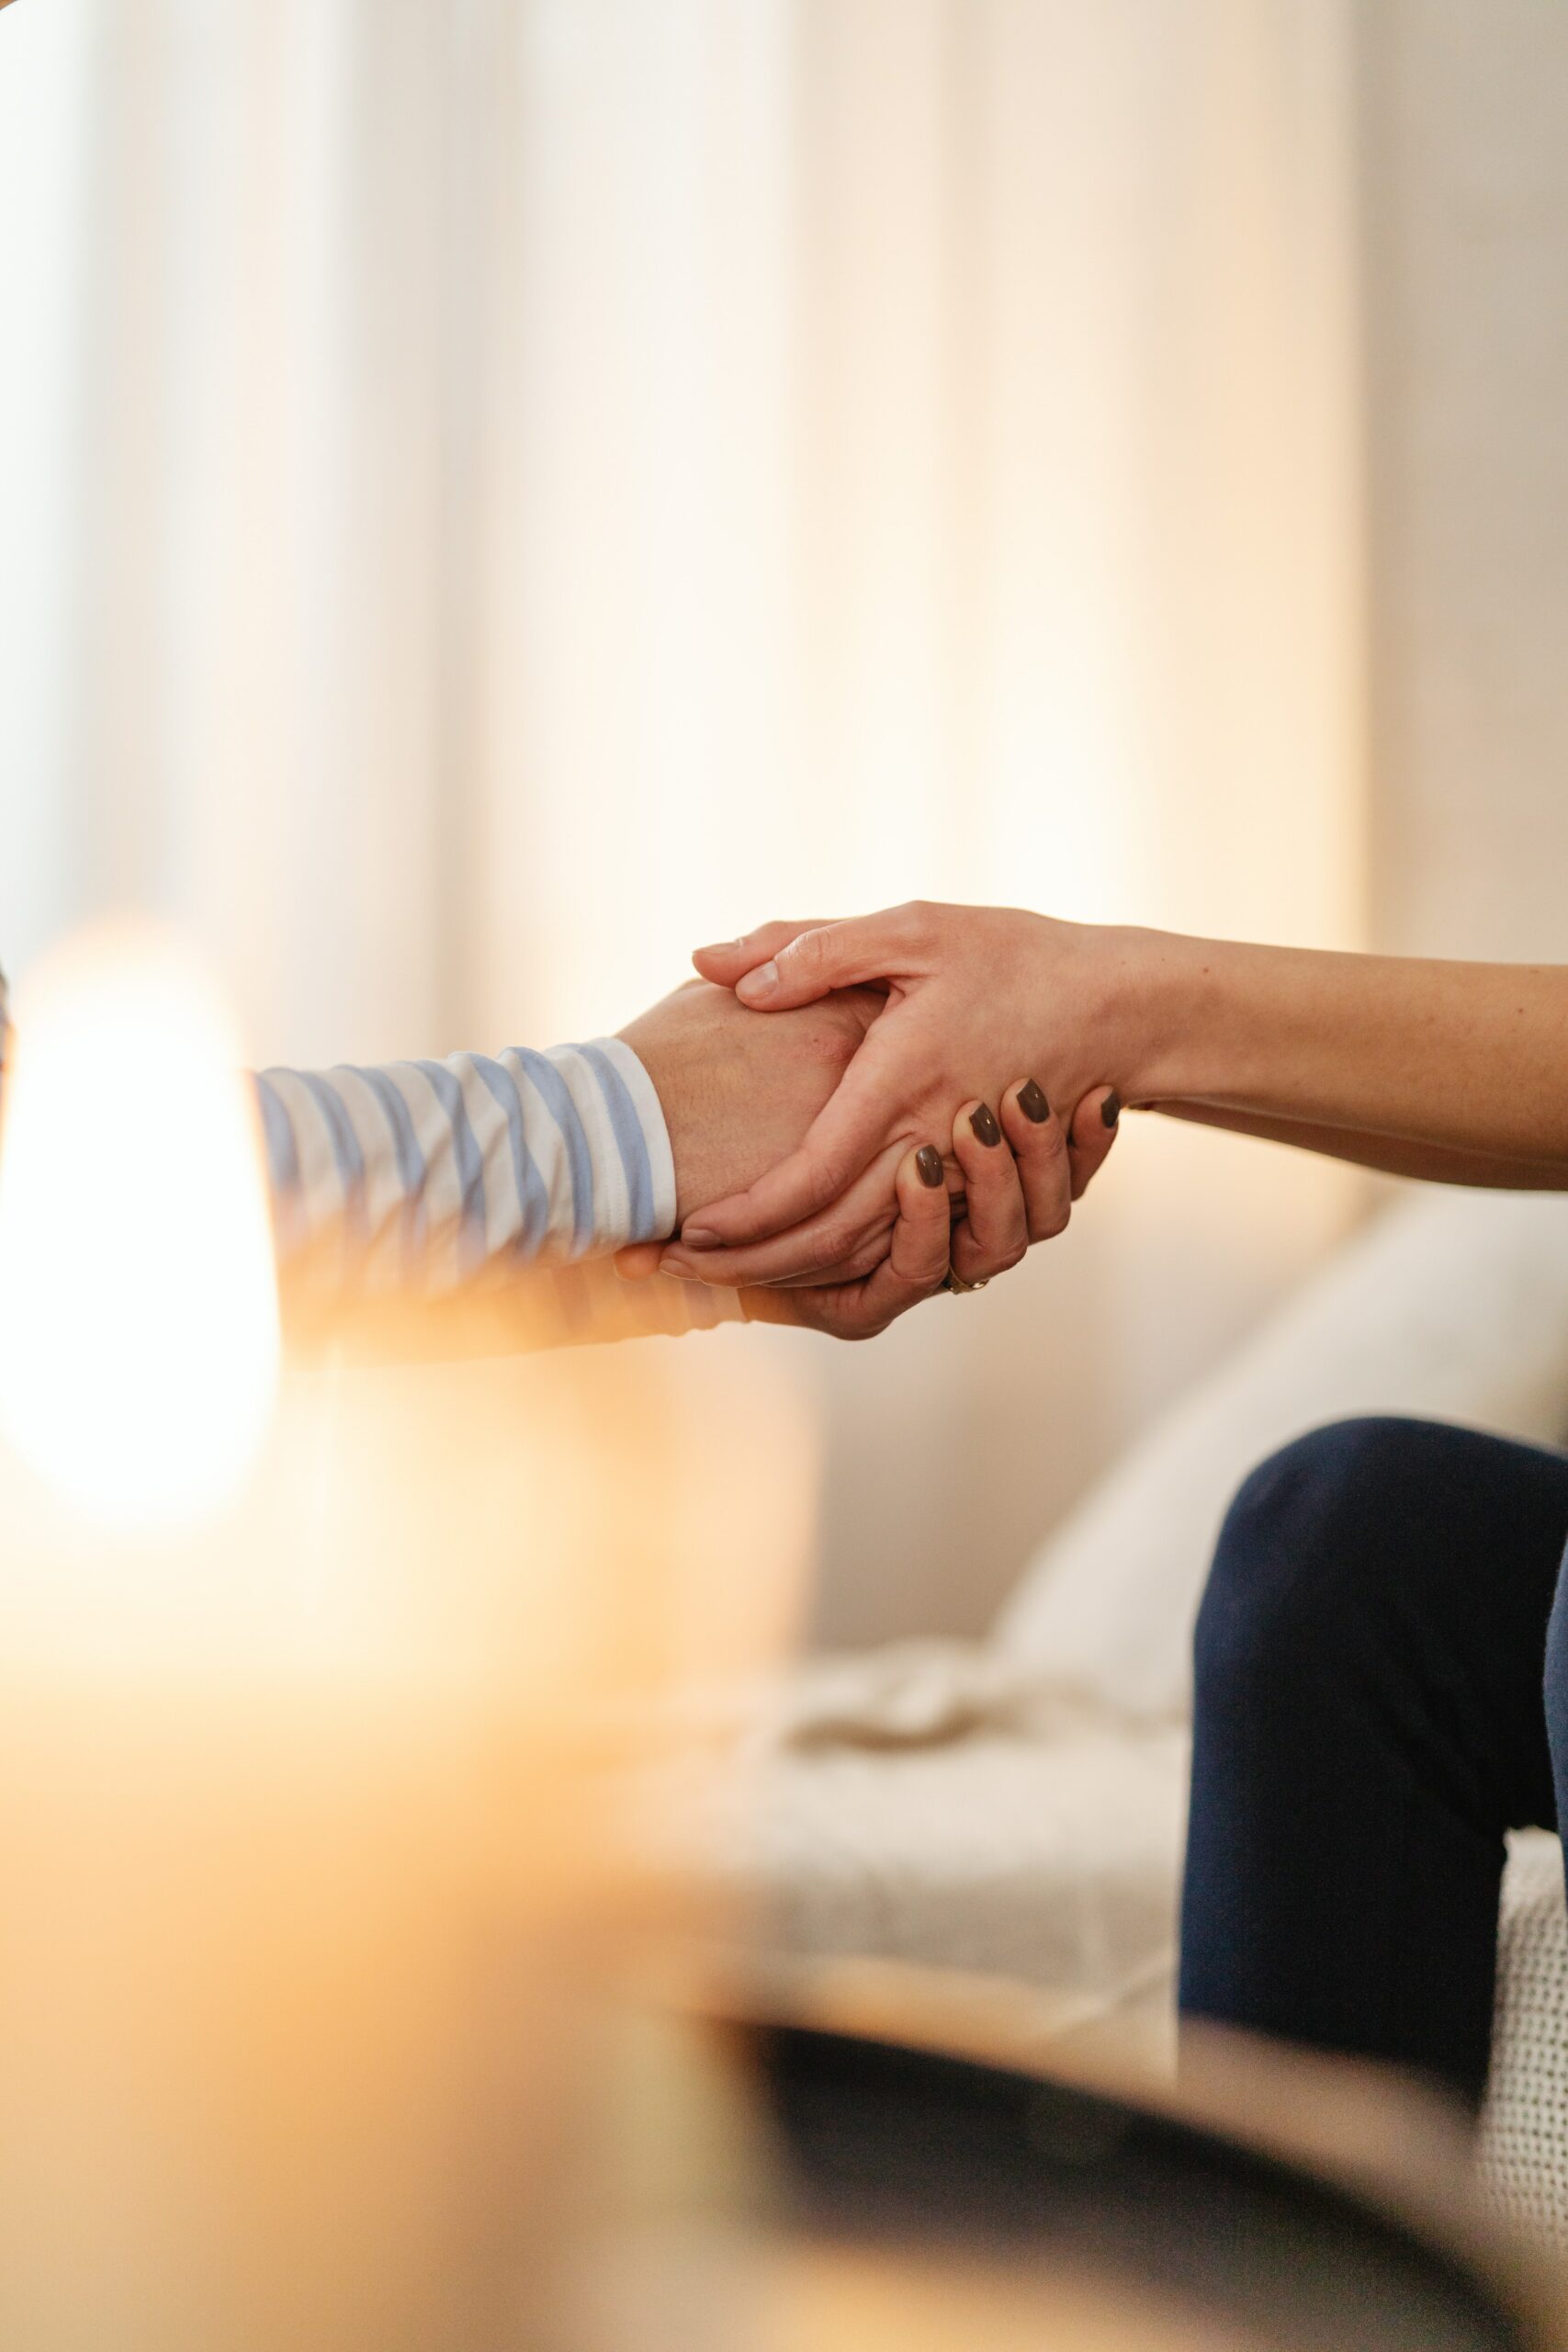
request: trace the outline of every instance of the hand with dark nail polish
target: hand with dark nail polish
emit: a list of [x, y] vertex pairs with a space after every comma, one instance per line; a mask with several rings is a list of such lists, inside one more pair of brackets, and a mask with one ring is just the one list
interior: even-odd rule
[[[1120, 959], [1133, 944], [1117, 929], [1062, 922], [1019, 909], [960, 907], [918, 901], [866, 917], [824, 922], [776, 922], [749, 936], [745, 949], [703, 955], [702, 970], [774, 1017], [788, 1005], [818, 1001], [868, 972], [886, 1000], [867, 1043], [805, 1145], [742, 1193], [705, 1206], [700, 1221], [739, 1249], [796, 1236], [782, 1258], [791, 1280], [810, 1272], [812, 1219], [825, 1219], [847, 1172], [863, 1174], [901, 1139], [940, 1133], [957, 1109], [954, 1151], [992, 1170], [1006, 1147], [1025, 1150], [1041, 1169], [1070, 1163], [1081, 1191], [1115, 1136], [1100, 1111], [1111, 1088], [1140, 1077], [1144, 1023]], [[1056, 1206], [1031, 1215], [1031, 1224], [1061, 1229]], [[984, 1100], [1000, 1133], [995, 1147], [984, 1118], [973, 1114]], [[1081, 1104], [1078, 1138], [1070, 1134]]]
[[918, 1170], [922, 1182], [933, 1190], [944, 1183], [945, 1174], [942, 1155], [934, 1146], [928, 1144], [919, 1148], [916, 1156]]
[[1122, 1107], [1119, 1093], [1113, 1091], [1103, 1102], [1101, 1115], [1104, 1127], [1108, 1130], [1113, 1130], [1117, 1126]]
[[994, 1113], [987, 1104], [980, 1102], [970, 1115], [970, 1127], [977, 1141], [987, 1148], [994, 1148], [1001, 1142], [1001, 1132]]

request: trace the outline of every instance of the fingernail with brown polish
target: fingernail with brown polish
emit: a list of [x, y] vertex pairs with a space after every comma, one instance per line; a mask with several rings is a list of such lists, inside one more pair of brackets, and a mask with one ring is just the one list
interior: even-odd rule
[[916, 1156], [918, 1171], [921, 1181], [928, 1188], [936, 1189], [944, 1183], [944, 1168], [942, 1155], [935, 1147], [928, 1144], [919, 1148]]
[[1030, 1120], [1036, 1124], [1043, 1124], [1051, 1118], [1051, 1106], [1045, 1094], [1036, 1080], [1031, 1079], [1021, 1091], [1017, 1099], [1020, 1107]]
[[987, 1104], [981, 1102], [970, 1115], [971, 1129], [976, 1139], [987, 1148], [994, 1147], [1000, 1142], [1000, 1130], [995, 1114]]
[[1106, 1130], [1114, 1130], [1118, 1124], [1122, 1106], [1119, 1093], [1112, 1091], [1102, 1105], [1102, 1121]]

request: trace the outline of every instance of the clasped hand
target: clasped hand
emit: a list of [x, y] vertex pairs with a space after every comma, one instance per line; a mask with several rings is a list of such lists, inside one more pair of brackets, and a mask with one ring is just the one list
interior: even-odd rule
[[915, 907], [849, 923], [774, 925], [694, 957], [710, 987], [689, 984], [622, 1034], [647, 1064], [666, 1111], [676, 1162], [679, 1238], [621, 1253], [621, 1271], [636, 1278], [655, 1272], [738, 1288], [751, 1318], [801, 1324], [848, 1338], [870, 1336], [948, 1282], [976, 1284], [1018, 1263], [1032, 1242], [1055, 1237], [1112, 1146], [1120, 1103], [1114, 1088], [1075, 1070], [1053, 1037], [1036, 1048], [1045, 970], [1071, 928], [1000, 910]]

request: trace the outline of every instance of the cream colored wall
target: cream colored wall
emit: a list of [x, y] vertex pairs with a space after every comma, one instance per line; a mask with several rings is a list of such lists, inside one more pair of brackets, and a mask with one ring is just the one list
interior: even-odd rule
[[[1331, 0], [1271, 0], [1258, 8], [1184, 9], [1161, 18], [1173, 39], [1156, 109], [1133, 123], [1124, 92], [1100, 118], [1101, 200], [1091, 294], [1068, 275], [1046, 278], [1053, 304], [1013, 303], [1038, 347], [1104, 359], [1109, 315], [1135, 364], [1101, 372], [1105, 478], [1062, 469], [1049, 435], [1062, 401], [1042, 402], [999, 442], [1040, 564], [1051, 567], [1077, 535], [1103, 560], [1105, 498], [1119, 511], [1116, 565], [1089, 566], [1062, 614], [1086, 644], [1109, 613], [1116, 669], [1063, 660], [1047, 626], [1012, 681], [1032, 752], [1012, 786], [1024, 877], [1003, 886], [1029, 903], [1053, 905], [1053, 861], [1074, 872], [1082, 849], [1059, 788], [1065, 772], [1099, 802], [1078, 834], [1101, 833], [1090, 911], [1189, 928], [1348, 945], [1361, 937], [1364, 847], [1360, 456], [1351, 12]], [[1152, 1121], [1128, 1121], [1116, 1162], [1067, 1235], [978, 1301], [939, 1301], [867, 1350], [810, 1361], [823, 1417], [825, 1474], [816, 1632], [829, 1644], [984, 1627], [1041, 1536], [1156, 1410], [1201, 1373], [1333, 1245], [1365, 1204], [1366, 1186], [1345, 1170]], [[1013, 241], [1059, 232], [1064, 190], [1014, 186]], [[1025, 115], [1051, 85], [1044, 42], [1013, 92]], [[1112, 63], [1119, 75], [1149, 60], [1145, 18]], [[1010, 365], [1040, 353], [1015, 334]]]
[[[1556, 958], [1568, 955], [1568, 10], [1536, 0], [1365, 0], [1357, 11], [1356, 115], [1363, 443], [1369, 939], [1399, 952]], [[884, 1356], [874, 1410], [845, 1371], [843, 1418], [829, 1443], [822, 1623], [830, 1636], [861, 1637], [904, 1626], [977, 1626], [1031, 1542], [1155, 1404], [1196, 1372], [1322, 1249], [1356, 1198], [1325, 1199], [1301, 1164], [1247, 1147], [1136, 1132], [1067, 1244], [1035, 1257], [978, 1319], [955, 1304], [949, 1324], [919, 1318]], [[1283, 1247], [1260, 1194], [1279, 1206], [1297, 1188], [1294, 1247]], [[1173, 1250], [1188, 1263], [1184, 1297], [1174, 1295]], [[1160, 1212], [1160, 1196], [1184, 1204], [1185, 1227]]]
[[1371, 635], [1374, 927], [1396, 950], [1526, 958], [1568, 955], [1568, 10], [1542, 0], [1379, 0], [1360, 11], [1370, 471]]
[[[1366, 605], [1367, 820], [1370, 939], [1399, 952], [1562, 959], [1568, 953], [1568, 10], [1539, 0], [1363, 0], [1356, 14]], [[1352, 1200], [1327, 1206], [1298, 1163], [1204, 1138], [1136, 1134], [1068, 1243], [1036, 1257], [977, 1321], [955, 1304], [951, 1327], [919, 1319], [887, 1357], [880, 1413], [852, 1395], [840, 1442], [829, 1446], [824, 1623], [830, 1634], [858, 1637], [902, 1625], [976, 1625], [1029, 1543], [1125, 1433], [1313, 1259]], [[1258, 1202], [1265, 1187], [1278, 1203], [1300, 1186], [1297, 1247], [1282, 1250]], [[1156, 1206], [1168, 1173], [1173, 1193], [1207, 1205], [1179, 1239]], [[1173, 1248], [1190, 1259], [1186, 1297], [1171, 1295]], [[1138, 1327], [1139, 1286], [1160, 1304]], [[1251, 1216], [1256, 1245], [1234, 1246]]]

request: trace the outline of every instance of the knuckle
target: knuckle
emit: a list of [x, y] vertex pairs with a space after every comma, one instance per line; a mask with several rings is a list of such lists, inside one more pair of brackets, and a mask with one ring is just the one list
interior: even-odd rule
[[905, 903], [898, 910], [897, 918], [899, 930], [908, 946], [919, 948], [929, 944], [935, 935], [937, 921], [937, 910], [934, 902], [923, 899], [914, 899]]
[[1070, 1221], [1071, 1211], [1070, 1204], [1065, 1202], [1040, 1212], [1031, 1218], [1031, 1238], [1035, 1241], [1048, 1241], [1058, 1238], [1066, 1228]]
[[875, 1310], [868, 1308], [862, 1303], [848, 1305], [833, 1316], [831, 1327], [840, 1338], [852, 1342], [863, 1341], [877, 1335], [886, 1325]]
[[844, 1283], [860, 1282], [875, 1271], [886, 1254], [886, 1244], [863, 1242], [840, 1260], [834, 1261], [834, 1270]]
[[809, 1261], [813, 1271], [821, 1272], [837, 1268], [852, 1256], [860, 1238], [859, 1235], [839, 1223], [829, 1222], [818, 1229], [810, 1238]]
[[1059, 1163], [1066, 1158], [1069, 1147], [1066, 1129], [1060, 1118], [1054, 1117], [1043, 1125], [1033, 1127], [1023, 1139], [1021, 1154], [1035, 1168], [1049, 1168]]
[[783, 967], [807, 976], [814, 974], [823, 959], [825, 934], [820, 926], [802, 931], [780, 946], [777, 953], [777, 959]]
[[1017, 1242], [981, 1249], [972, 1249], [965, 1253], [966, 1262], [960, 1270], [967, 1280], [989, 1281], [1013, 1270], [1028, 1253], [1028, 1237]]
[[818, 1215], [831, 1208], [846, 1190], [851, 1178], [839, 1155], [834, 1154], [812, 1164], [808, 1189], [812, 1214]]

